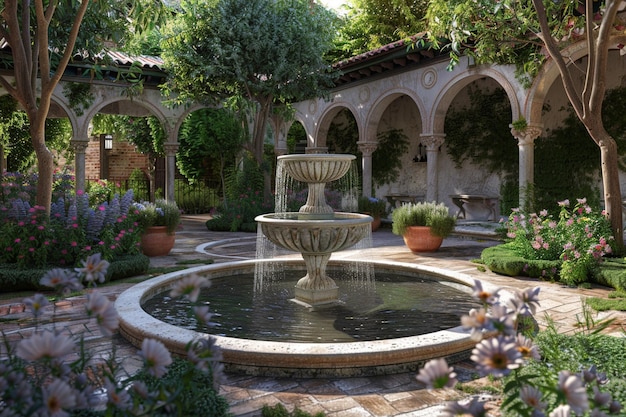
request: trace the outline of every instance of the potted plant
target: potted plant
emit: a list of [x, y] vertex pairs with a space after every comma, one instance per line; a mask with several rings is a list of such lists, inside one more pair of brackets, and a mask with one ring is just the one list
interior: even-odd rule
[[380, 226], [381, 222], [381, 218], [386, 216], [388, 212], [386, 203], [384, 200], [373, 197], [369, 197], [363, 196], [358, 198], [358, 212], [370, 215], [374, 219], [372, 222], [372, 231], [376, 231]]
[[440, 246], [444, 238], [448, 236], [454, 229], [456, 222], [456, 218], [450, 215], [448, 207], [442, 203], [430, 202], [412, 203], [405, 204], [395, 209], [392, 213], [392, 232], [397, 235], [403, 236], [406, 245], [414, 252], [429, 252], [436, 251]]
[[168, 254], [174, 245], [175, 239], [175, 233], [180, 223], [180, 211], [175, 202], [169, 202], [159, 198], [155, 203], [145, 202], [135, 204], [138, 224], [142, 231], [141, 244], [142, 252], [148, 256], [163, 256]]

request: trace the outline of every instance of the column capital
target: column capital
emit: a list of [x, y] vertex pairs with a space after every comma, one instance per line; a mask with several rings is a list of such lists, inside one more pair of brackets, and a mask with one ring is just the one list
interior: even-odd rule
[[89, 142], [88, 140], [79, 140], [71, 139], [70, 143], [74, 150], [76, 154], [84, 154], [87, 148], [88, 148]]
[[179, 148], [179, 143], [175, 143], [167, 142], [163, 144], [166, 156], [174, 156]]
[[363, 142], [359, 141], [358, 143], [357, 141], [358, 150], [362, 153], [363, 157], [371, 157], [373, 153], [377, 148], [379, 143], [375, 142]]
[[518, 145], [522, 146], [525, 145], [531, 145], [534, 143], [535, 139], [539, 137], [543, 131], [543, 127], [536, 125], [530, 125], [521, 130], [516, 129], [510, 124], [511, 131], [511, 135], [518, 140]]
[[440, 146], [442, 146], [445, 140], [445, 134], [420, 134], [420, 142], [425, 145], [427, 150], [431, 151], [434, 150], [438, 150]]

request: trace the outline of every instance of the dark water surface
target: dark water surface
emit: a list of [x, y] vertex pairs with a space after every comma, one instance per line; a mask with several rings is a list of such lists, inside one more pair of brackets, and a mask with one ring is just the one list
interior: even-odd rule
[[166, 293], [160, 294], [144, 303], [143, 308], [150, 314], [165, 322], [189, 329], [231, 337], [284, 342], [350, 342], [397, 338], [425, 334], [458, 326], [462, 315], [479, 305], [471, 296], [469, 287], [434, 277], [410, 274], [376, 273], [375, 284], [363, 288], [349, 280], [336, 279], [341, 295], [341, 304], [325, 307], [312, 311], [292, 301], [294, 284], [304, 275], [303, 271], [291, 271], [286, 278], [264, 284], [264, 291], [254, 291], [254, 274], [245, 274], [231, 277], [213, 278], [211, 288], [203, 290], [198, 303], [209, 305], [214, 315], [212, 319], [216, 326], [209, 328], [199, 327], [195, 319], [190, 314], [189, 302], [182, 299], [173, 299]]

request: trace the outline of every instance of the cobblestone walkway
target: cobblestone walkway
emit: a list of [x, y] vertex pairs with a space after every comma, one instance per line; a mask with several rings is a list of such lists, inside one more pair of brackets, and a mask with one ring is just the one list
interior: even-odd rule
[[[277, 378], [228, 375], [228, 380], [221, 388], [221, 392], [230, 403], [232, 415], [246, 417], [260, 416], [263, 405], [282, 403], [291, 409], [296, 406], [309, 413], [324, 412], [327, 417], [353, 417], [382, 416], [408, 417], [435, 416], [444, 401], [461, 398], [464, 394], [453, 390], [428, 391], [415, 381], [415, 374], [406, 373], [388, 376], [329, 379]], [[567, 288], [562, 285], [524, 278], [510, 278], [479, 270], [472, 260], [478, 258], [482, 249], [499, 242], [474, 236], [470, 238], [455, 236], [447, 238], [439, 252], [422, 255], [413, 254], [405, 247], [401, 238], [392, 234], [390, 229], [383, 228], [373, 234], [373, 246], [364, 257], [427, 265], [461, 272], [506, 289], [522, 288], [540, 286], [541, 307], [536, 317], [541, 326], [546, 324], [546, 314], [556, 324], [561, 332], [572, 332], [576, 327], [578, 318], [582, 318], [582, 298], [590, 296], [606, 296], [609, 289], [598, 286], [587, 290]], [[182, 261], [212, 260], [216, 262], [229, 262], [254, 257], [256, 234], [210, 232], [205, 229], [203, 216], [186, 216], [176, 238], [176, 244], [170, 255], [151, 259], [151, 266], [172, 266]], [[89, 348], [104, 359], [115, 349], [118, 358], [124, 358], [124, 366], [130, 371], [140, 365], [135, 348], [117, 335], [112, 338], [102, 338], [88, 323], [78, 307], [84, 303], [84, 297], [80, 296], [58, 302], [56, 326], [69, 326], [76, 331], [86, 330], [90, 336], [87, 340]], [[0, 301], [0, 316], [4, 333], [14, 338], [30, 331], [32, 324], [26, 317], [21, 300], [25, 294]], [[112, 300], [132, 284], [112, 284], [101, 289]], [[469, 380], [473, 374], [470, 363], [459, 363], [454, 366], [461, 379]], [[619, 335], [626, 324], [626, 314], [617, 314], [613, 330]]]

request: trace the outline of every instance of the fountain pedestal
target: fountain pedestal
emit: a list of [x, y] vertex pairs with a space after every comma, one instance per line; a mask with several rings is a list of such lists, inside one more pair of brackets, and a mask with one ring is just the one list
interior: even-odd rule
[[307, 273], [295, 286], [295, 301], [311, 307], [331, 303], [339, 303], [339, 289], [334, 280], [326, 275], [326, 267], [332, 253], [353, 246], [371, 232], [372, 217], [366, 215], [353, 213], [335, 213], [325, 200], [324, 193], [325, 183], [339, 179], [348, 172], [355, 155], [323, 154], [287, 155], [278, 157], [278, 162], [283, 165], [287, 173], [295, 179], [308, 184], [307, 203], [296, 213], [277, 213], [258, 216], [255, 220], [259, 223], [263, 234], [273, 243], [283, 248], [301, 253], [306, 265]]

